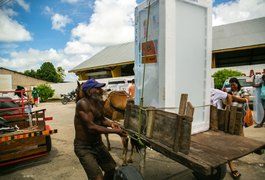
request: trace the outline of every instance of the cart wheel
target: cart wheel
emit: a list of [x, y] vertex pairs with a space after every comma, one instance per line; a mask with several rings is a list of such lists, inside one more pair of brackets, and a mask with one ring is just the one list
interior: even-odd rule
[[121, 166], [123, 167], [119, 167], [115, 172], [114, 176], [114, 180], [143, 180], [143, 178], [139, 171], [133, 166]]
[[66, 105], [68, 103], [68, 99], [65, 97], [64, 97], [61, 102], [62, 102], [63, 105]]
[[196, 178], [196, 179], [201, 180], [220, 180], [224, 179], [224, 178], [226, 174], [227, 169], [226, 164], [222, 164], [224, 165], [221, 165], [214, 170], [212, 175], [210, 175], [206, 176], [200, 173], [194, 171], [193, 174]]
[[50, 135], [48, 136], [46, 136], [46, 142], [47, 152], [50, 152], [52, 147], [52, 144]]

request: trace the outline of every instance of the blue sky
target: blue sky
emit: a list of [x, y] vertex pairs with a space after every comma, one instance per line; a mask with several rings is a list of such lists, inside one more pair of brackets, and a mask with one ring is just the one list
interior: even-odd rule
[[[0, 0], [0, 67], [2, 67], [21, 72], [32, 69], [37, 70], [43, 62], [48, 61], [52, 62], [55, 67], [61, 66], [67, 71], [71, 69], [101, 50], [105, 47], [110, 45], [132, 41], [134, 40], [134, 8], [144, 0]], [[212, 17], [214, 26], [261, 17], [265, 17], [265, 0], [213, 0], [213, 15]], [[75, 80], [76, 76], [73, 73], [67, 74], [66, 80]]]

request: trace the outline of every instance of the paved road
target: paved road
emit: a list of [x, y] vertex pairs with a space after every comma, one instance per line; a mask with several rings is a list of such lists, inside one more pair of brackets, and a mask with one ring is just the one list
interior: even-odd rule
[[[54, 179], [85, 180], [86, 176], [80, 164], [73, 151], [73, 143], [74, 135], [73, 120], [75, 108], [74, 102], [63, 106], [60, 102], [53, 102], [51, 103], [42, 103], [39, 107], [33, 109], [40, 109], [47, 108], [47, 116], [53, 116], [54, 121], [49, 121], [48, 123], [53, 128], [58, 129], [58, 134], [52, 135], [52, 141], [53, 145], [52, 150], [48, 156], [21, 163], [0, 169], [0, 179], [17, 180], [26, 179], [41, 180]], [[172, 179], [191, 180], [195, 179], [190, 169], [188, 169], [172, 160], [167, 158], [153, 150], [147, 149], [147, 157], [145, 175], [145, 179], [159, 180], [168, 179]], [[261, 180], [265, 179], [265, 155], [251, 154], [242, 158], [241, 158], [235, 162], [239, 171], [242, 173], [242, 180]], [[122, 163], [121, 158], [122, 151], [120, 137], [116, 135], [110, 135], [112, 146], [111, 153], [119, 166]], [[254, 139], [264, 141], [265, 143], [265, 128], [254, 129], [253, 127], [245, 128], [245, 135]], [[134, 166], [138, 167], [140, 157], [136, 153], [135, 158]], [[230, 180], [232, 179], [228, 171], [224, 180]]]

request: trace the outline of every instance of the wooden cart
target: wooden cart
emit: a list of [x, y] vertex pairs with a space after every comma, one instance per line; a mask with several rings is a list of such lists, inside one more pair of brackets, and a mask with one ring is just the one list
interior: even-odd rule
[[[50, 129], [49, 125], [45, 124], [47, 120], [52, 120], [52, 117], [46, 117], [45, 114], [46, 110], [44, 109], [36, 111], [30, 113], [26, 113], [25, 106], [27, 103], [22, 96], [19, 103], [20, 105], [16, 107], [3, 107], [3, 103], [8, 102], [12, 102], [13, 104], [14, 99], [6, 98], [1, 98], [0, 101], [1, 105], [0, 110], [0, 116], [2, 125], [0, 137], [0, 166], [4, 166], [10, 164], [46, 155], [50, 151], [52, 146], [50, 134], [58, 133], [56, 129]], [[12, 132], [8, 132], [2, 133], [5, 129], [4, 126], [12, 127], [18, 127], [19, 129]], [[16, 91], [0, 91], [0, 93], [5, 94], [9, 93], [13, 93]], [[29, 91], [18, 91], [24, 93]]]
[[[194, 109], [190, 102], [187, 103], [187, 95], [182, 95], [180, 104], [179, 113], [177, 114], [154, 108], [140, 108], [136, 105], [130, 104], [127, 105], [124, 125], [125, 130], [132, 136], [140, 138], [145, 145], [159, 152], [169, 158], [176, 161], [193, 170], [195, 176], [200, 179], [223, 179], [226, 173], [226, 164], [227, 162], [247, 155], [259, 149], [265, 148], [265, 143], [241, 136], [239, 136], [242, 128], [242, 113], [238, 113], [233, 107], [231, 110], [218, 110], [214, 107], [211, 107], [210, 124], [210, 128], [208, 131], [192, 135], [191, 134], [191, 125], [193, 118], [193, 113]], [[141, 111], [142, 117], [140, 129], [139, 126], [139, 111]]]

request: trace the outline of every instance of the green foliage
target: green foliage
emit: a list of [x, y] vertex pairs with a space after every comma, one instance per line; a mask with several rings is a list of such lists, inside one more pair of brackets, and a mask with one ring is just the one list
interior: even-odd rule
[[59, 83], [58, 75], [57, 77], [57, 72], [55, 68], [51, 62], [46, 62], [44, 63], [43, 63], [41, 67], [37, 71], [37, 77], [43, 80], [44, 80], [57, 83], [58, 81]]
[[32, 70], [25, 70], [24, 73], [25, 75], [36, 78], [37, 76], [37, 72], [35, 70], [31, 69]]
[[51, 88], [51, 86], [47, 84], [43, 84], [38, 86], [37, 85], [36, 89], [39, 93], [40, 101], [43, 102], [47, 101], [49, 97], [50, 99], [54, 94], [55, 90]]
[[224, 70], [220, 70], [214, 73], [212, 76], [214, 79], [215, 88], [220, 89], [222, 88], [224, 82], [227, 78], [237, 76], [241, 76], [242, 74], [241, 72], [227, 69], [222, 69]]
[[57, 83], [59, 82], [63, 82], [64, 80], [65, 74], [65, 70], [61, 67], [57, 67], [57, 70], [51, 62], [45, 62], [41, 65], [40, 69], [37, 69], [37, 71], [32, 70], [34, 69], [24, 71], [24, 74], [29, 76], [32, 77], [48, 81]]
[[66, 75], [65, 74], [65, 70], [61, 67], [57, 67], [57, 73], [59, 81], [59, 82], [63, 82], [64, 79]]

